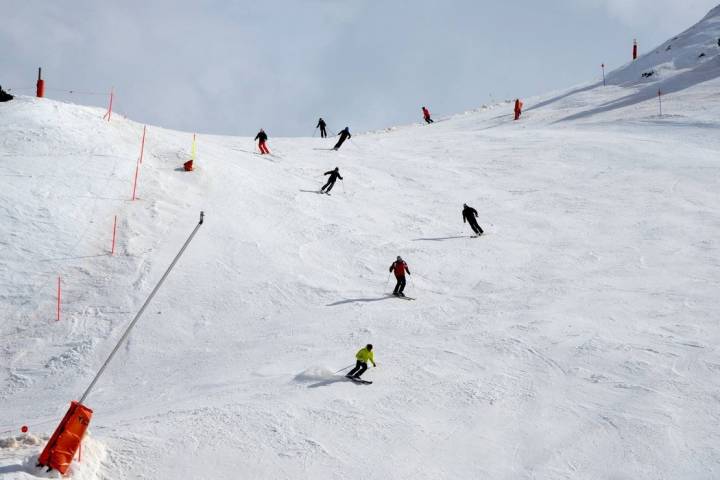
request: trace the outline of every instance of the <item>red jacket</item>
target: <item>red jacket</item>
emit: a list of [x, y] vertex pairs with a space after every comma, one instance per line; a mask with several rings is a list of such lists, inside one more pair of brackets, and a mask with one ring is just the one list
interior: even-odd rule
[[391, 265], [389, 270], [392, 271], [394, 270], [395, 277], [405, 277], [405, 272], [410, 273], [408, 266], [406, 262], [401, 260], [402, 261], [396, 261]]
[[423, 107], [422, 109], [424, 117], [425, 118], [430, 118], [430, 113], [427, 108]]

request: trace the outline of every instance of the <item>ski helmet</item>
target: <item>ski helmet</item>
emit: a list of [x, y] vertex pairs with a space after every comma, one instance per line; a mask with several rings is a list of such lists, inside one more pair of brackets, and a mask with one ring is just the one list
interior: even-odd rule
[[399, 261], [403, 260], [402, 259], [401, 256], [397, 256], [396, 260]]
[[373, 349], [373, 345], [371, 344], [367, 344], [366, 347], [367, 350], [370, 351]]

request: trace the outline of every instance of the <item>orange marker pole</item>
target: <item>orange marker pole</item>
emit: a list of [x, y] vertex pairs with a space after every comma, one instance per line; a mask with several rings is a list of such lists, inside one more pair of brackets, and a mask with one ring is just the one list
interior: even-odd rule
[[57, 300], [56, 317], [56, 321], [60, 321], [61, 301], [61, 277], [58, 277], [57, 282]]
[[113, 101], [114, 93], [114, 86], [111, 90], [110, 94], [109, 105], [107, 113], [104, 115], [103, 119], [107, 118], [108, 123], [110, 121], [111, 117]]
[[115, 215], [114, 218], [112, 237], [111, 255], [114, 255], [115, 245], [116, 235], [117, 215]]
[[136, 164], [136, 169], [134, 177], [133, 187], [132, 198], [133, 202], [136, 198], [136, 189], [138, 176], [139, 170], [139, 160]]
[[146, 126], [144, 126], [143, 131], [142, 139], [141, 144], [140, 158], [139, 163], [142, 164], [143, 160], [144, 152], [144, 148], [146, 133]]

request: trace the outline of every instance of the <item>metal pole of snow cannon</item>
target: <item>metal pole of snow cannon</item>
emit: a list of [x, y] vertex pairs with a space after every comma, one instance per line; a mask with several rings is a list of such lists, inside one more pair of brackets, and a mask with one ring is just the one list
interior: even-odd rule
[[45, 86], [44, 81], [41, 77], [41, 68], [38, 68], [38, 78], [36, 86], [36, 95], [39, 99], [44, 97], [44, 92]]
[[89, 394], [122, 344], [127, 338], [132, 329], [140, 318], [151, 301], [178, 261], [192, 240], [204, 221], [204, 212], [201, 211], [199, 221], [190, 235], [163, 275], [125, 331], [108, 357], [95, 376], [92, 381], [83, 394], [79, 401], [82, 404]]
[[659, 107], [659, 116], [662, 117], [662, 102], [661, 98], [662, 94], [661, 90], [659, 88], [657, 95], [658, 95]]
[[603, 62], [601, 65], [602, 71], [603, 82], [603, 86], [606, 86], [605, 70], [605, 66]]

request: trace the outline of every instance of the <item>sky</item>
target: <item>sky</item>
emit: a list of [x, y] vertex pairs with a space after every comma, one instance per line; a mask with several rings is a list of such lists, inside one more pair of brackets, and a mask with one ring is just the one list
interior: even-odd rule
[[56, 1], [0, 0], [5, 19], [0, 24], [0, 84], [19, 94], [33, 94], [38, 67], [42, 66], [49, 98], [105, 107], [109, 89], [115, 88], [114, 109], [136, 121], [191, 132], [252, 136], [262, 127], [271, 136], [312, 136], [318, 117], [323, 115], [332, 133], [348, 125], [356, 133], [421, 120], [421, 106], [426, 105], [436, 117], [456, 113], [501, 100], [528, 97], [599, 79], [601, 62], [611, 70], [629, 61], [633, 37], [638, 39], [642, 54], [700, 20], [719, 0], [514, 0], [510, 2], [479, 0], [268, 0], [261, 2], [218, 0], [130, 0], [116, 1], [78, 0]]

